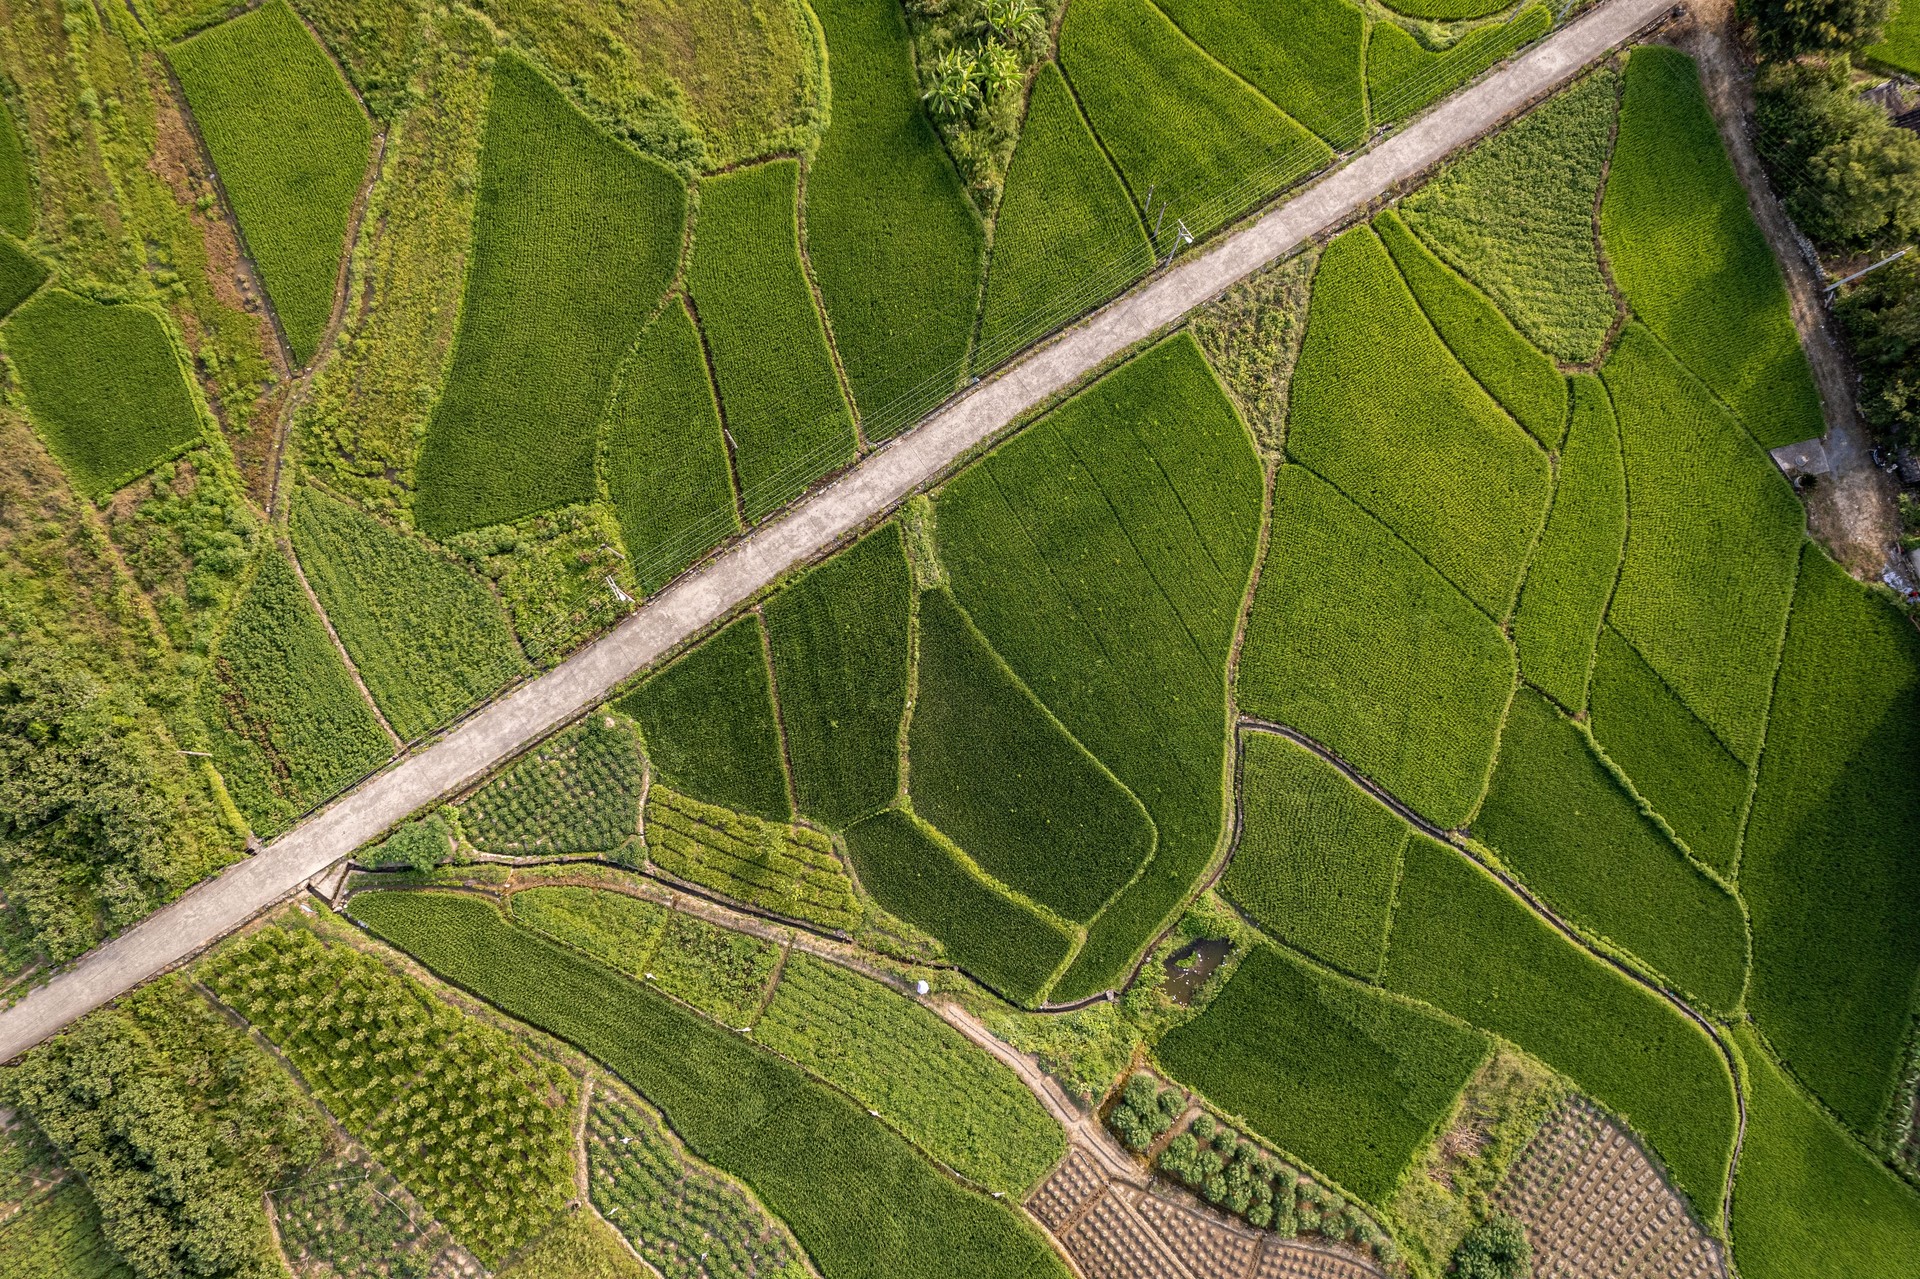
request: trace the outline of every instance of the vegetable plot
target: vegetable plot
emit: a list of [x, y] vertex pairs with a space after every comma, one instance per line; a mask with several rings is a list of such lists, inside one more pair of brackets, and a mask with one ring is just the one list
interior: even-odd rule
[[619, 851], [637, 835], [645, 766], [631, 722], [603, 709], [544, 741], [464, 802], [460, 808], [460, 826], [469, 841], [483, 852], [520, 856]]

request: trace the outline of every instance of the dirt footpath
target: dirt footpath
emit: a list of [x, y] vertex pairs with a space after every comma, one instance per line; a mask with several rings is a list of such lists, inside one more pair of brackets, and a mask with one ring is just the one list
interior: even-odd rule
[[1897, 549], [1899, 526], [1893, 479], [1872, 465], [1868, 437], [1854, 410], [1855, 376], [1821, 298], [1825, 284], [1805, 254], [1762, 169], [1749, 125], [1754, 103], [1751, 77], [1733, 34], [1734, 0], [1690, 0], [1687, 19], [1668, 29], [1668, 38], [1699, 61], [1706, 97], [1757, 221], [1784, 270], [1793, 320], [1800, 334], [1823, 405], [1827, 427], [1825, 450], [1833, 470], [1804, 495], [1810, 530], [1854, 576], [1878, 581]]

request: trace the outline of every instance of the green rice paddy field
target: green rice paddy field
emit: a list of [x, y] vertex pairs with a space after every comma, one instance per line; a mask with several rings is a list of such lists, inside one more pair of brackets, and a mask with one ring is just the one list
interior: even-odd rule
[[[259, 1244], [270, 1224], [243, 1130], [194, 1109], [306, 1084], [336, 1143], [273, 1178], [281, 1235], [316, 1275], [458, 1245], [508, 1279], [638, 1274], [615, 1232], [669, 1279], [1106, 1274], [1021, 1207], [1087, 1137], [1014, 1062], [1059, 1080], [1126, 1144], [1185, 1106], [1206, 1114], [1165, 1166], [1251, 1228], [1306, 1232], [1393, 1275], [1438, 1279], [1532, 1129], [1502, 1079], [1584, 1094], [1630, 1131], [1746, 1276], [1878, 1277], [1920, 1250], [1920, 1144], [1912, 1135], [1920, 926], [1920, 633], [1822, 546], [1767, 448], [1819, 435], [1824, 417], [1782, 282], [1686, 55], [1647, 44], [1617, 55], [1210, 309], [1202, 336], [1175, 322], [750, 595], [713, 626], [359, 851], [341, 914], [306, 898], [217, 946], [173, 992], [251, 1047], [221, 1056], [179, 1026], [114, 1057], [114, 1009], [32, 1051], [71, 1070], [103, 1051], [99, 1088], [22, 1105], [0, 1078], [0, 1256], [34, 1277], [276, 1273], [119, 1250], [187, 1198], [217, 1206], [179, 1229]], [[94, 8], [21, 0], [0, 30], [0, 358], [0, 672], [0, 1002], [187, 887], [166, 841], [189, 826], [209, 850], [272, 838], [493, 700], [675, 584], [1012, 358], [1274, 198], [1410, 121], [1554, 26], [1548, 7], [1474, 0], [749, 1], [490, 0], [481, 13], [370, 0], [159, 0]], [[162, 1156], [105, 1162], [56, 1108], [70, 1104]]]

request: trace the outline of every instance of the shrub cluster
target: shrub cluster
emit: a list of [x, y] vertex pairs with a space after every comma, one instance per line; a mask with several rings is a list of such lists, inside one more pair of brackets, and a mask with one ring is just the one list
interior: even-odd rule
[[1138, 1152], [1147, 1150], [1156, 1138], [1167, 1132], [1178, 1118], [1185, 1104], [1185, 1094], [1176, 1087], [1161, 1088], [1156, 1077], [1150, 1073], [1140, 1072], [1133, 1075], [1124, 1087], [1121, 1101], [1108, 1116], [1107, 1123], [1129, 1149]]
[[1294, 1169], [1271, 1153], [1203, 1111], [1186, 1130], [1172, 1140], [1158, 1162], [1160, 1172], [1187, 1185], [1209, 1203], [1246, 1220], [1251, 1225], [1287, 1236], [1317, 1234], [1331, 1241], [1346, 1241], [1371, 1250], [1381, 1261], [1392, 1264], [1398, 1248], [1359, 1206]]
[[1464, 1237], [1452, 1256], [1452, 1273], [1459, 1279], [1524, 1279], [1532, 1274], [1530, 1242], [1523, 1224], [1510, 1215], [1498, 1214], [1479, 1224]]
[[984, 205], [996, 202], [1021, 127], [1027, 72], [1048, 57], [1052, 15], [1060, 8], [1057, 0], [908, 0], [907, 9], [916, 42], [924, 102], [964, 177]]

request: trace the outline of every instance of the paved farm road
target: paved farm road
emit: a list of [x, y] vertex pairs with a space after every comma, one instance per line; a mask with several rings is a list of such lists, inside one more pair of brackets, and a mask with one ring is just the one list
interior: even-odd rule
[[475, 715], [437, 743], [377, 776], [240, 863], [92, 951], [0, 1015], [0, 1062], [11, 1058], [93, 1009], [182, 960], [283, 899], [342, 856], [403, 818], [467, 783], [600, 700], [611, 689], [734, 609], [764, 587], [938, 477], [1029, 409], [1314, 235], [1336, 225], [1386, 191], [1424, 171], [1635, 34], [1664, 12], [1673, 0], [1602, 0], [1594, 8], [1497, 72], [1451, 98], [1408, 128], [1265, 214], [1251, 225], [1098, 312], [1078, 328], [951, 402], [771, 523], [647, 603], [599, 641]]

